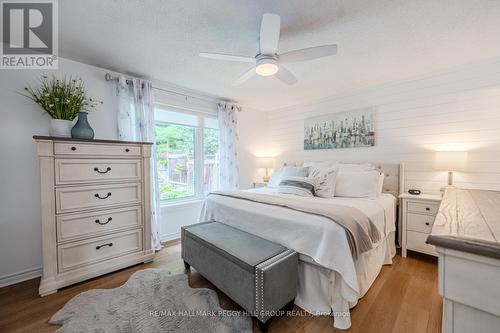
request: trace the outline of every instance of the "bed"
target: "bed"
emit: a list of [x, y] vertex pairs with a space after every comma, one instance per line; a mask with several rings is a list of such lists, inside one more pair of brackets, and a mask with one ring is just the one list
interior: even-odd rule
[[[377, 199], [351, 198], [332, 198], [304, 197], [299, 200], [319, 202], [326, 207], [340, 205], [356, 208], [361, 211], [373, 221], [382, 238], [368, 251], [361, 254], [354, 260], [350, 250], [345, 231], [341, 226], [324, 217], [290, 209], [231, 197], [214, 195], [209, 196], [205, 202], [200, 219], [204, 221], [215, 220], [253, 234], [295, 250], [300, 254], [298, 292], [295, 303], [303, 309], [313, 314], [333, 314], [334, 327], [347, 330], [351, 325], [349, 309], [355, 306], [357, 302], [369, 290], [384, 264], [391, 264], [395, 251], [397, 199], [401, 185], [402, 167], [398, 164], [382, 164], [377, 166], [385, 175], [383, 192]], [[287, 195], [276, 193], [276, 189], [260, 188], [246, 191], [282, 196]]]

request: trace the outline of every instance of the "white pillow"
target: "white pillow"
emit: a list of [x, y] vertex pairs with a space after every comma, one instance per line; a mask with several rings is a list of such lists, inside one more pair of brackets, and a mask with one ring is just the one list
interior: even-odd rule
[[365, 171], [374, 170], [378, 169], [374, 165], [366, 163], [355, 164], [353, 163], [339, 163], [334, 166], [339, 168], [339, 172], [360, 172]]
[[335, 190], [335, 186], [336, 178], [338, 173], [338, 169], [333, 167], [325, 168], [320, 168], [314, 167], [310, 169], [309, 178], [314, 178], [316, 186], [315, 185], [315, 190], [314, 194], [319, 197], [325, 198], [329, 198], [334, 197]]
[[313, 178], [303, 177], [283, 177], [279, 185], [277, 192], [283, 194], [290, 194], [307, 197], [313, 197], [314, 193], [315, 183]]
[[270, 188], [277, 188], [282, 178], [282, 173], [283, 169], [281, 168], [274, 171], [271, 176], [267, 186]]
[[335, 197], [341, 197], [364, 198], [376, 199], [380, 193], [380, 183], [381, 173], [377, 170], [369, 170], [371, 171], [351, 172], [339, 172], [336, 179], [335, 186]]
[[282, 170], [282, 177], [307, 177], [309, 173], [309, 167], [300, 167], [288, 166], [284, 166]]

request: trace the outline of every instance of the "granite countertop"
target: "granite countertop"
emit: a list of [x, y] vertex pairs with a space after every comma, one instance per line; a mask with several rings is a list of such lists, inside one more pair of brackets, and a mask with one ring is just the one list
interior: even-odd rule
[[43, 136], [35, 135], [32, 139], [39, 140], [64, 141], [77, 142], [99, 143], [125, 144], [142, 144], [151, 145], [154, 143], [150, 142], [130, 141], [114, 140], [92, 139], [81, 139], [69, 138], [61, 137]]
[[493, 258], [500, 259], [500, 192], [496, 191], [476, 190], [459, 189], [454, 187], [448, 187], [444, 195], [430, 235], [427, 240], [428, 243], [439, 247], [452, 249], [484, 256]]

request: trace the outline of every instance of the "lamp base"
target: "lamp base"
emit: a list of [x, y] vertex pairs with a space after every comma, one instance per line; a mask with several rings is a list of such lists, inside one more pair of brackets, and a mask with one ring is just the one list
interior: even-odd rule
[[268, 183], [270, 179], [270, 176], [263, 176], [263, 182]]

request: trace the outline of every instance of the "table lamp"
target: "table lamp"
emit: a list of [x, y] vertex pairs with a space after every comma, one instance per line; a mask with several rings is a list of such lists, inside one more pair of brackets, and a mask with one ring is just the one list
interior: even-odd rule
[[269, 181], [270, 177], [268, 171], [269, 173], [269, 169], [274, 167], [274, 159], [271, 157], [258, 157], [257, 162], [259, 168], [263, 168], [266, 170], [265, 175], [264, 177], [263, 175], [263, 181], [267, 183]]
[[467, 158], [467, 152], [461, 151], [437, 151], [436, 154], [436, 170], [444, 171], [448, 171], [448, 186], [453, 186], [453, 171], [465, 171]]

